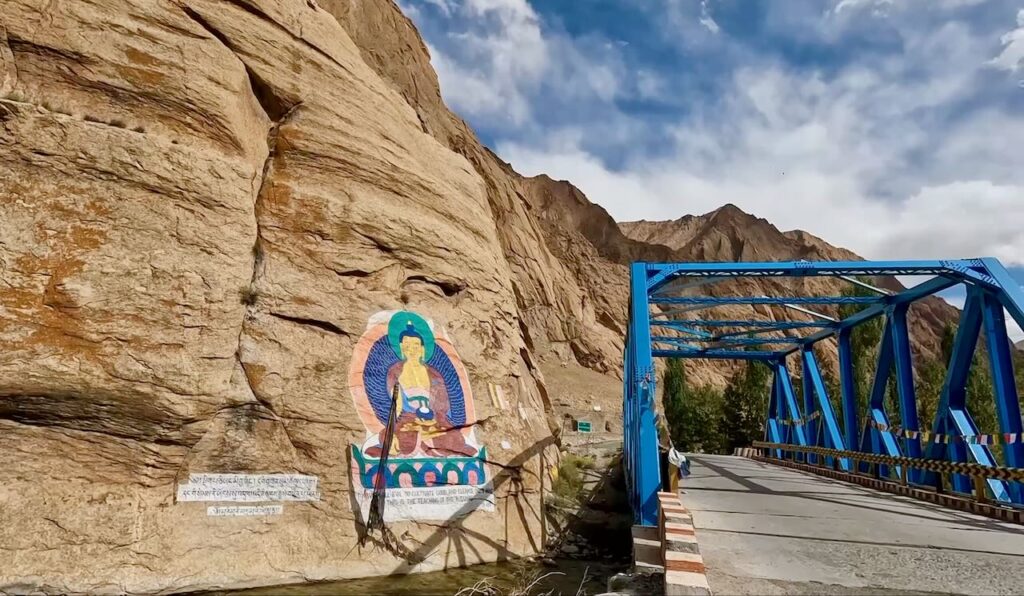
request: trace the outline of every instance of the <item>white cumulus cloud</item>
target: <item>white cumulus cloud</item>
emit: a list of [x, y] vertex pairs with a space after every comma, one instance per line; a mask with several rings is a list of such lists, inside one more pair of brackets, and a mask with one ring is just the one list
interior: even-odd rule
[[701, 0], [699, 23], [709, 31], [716, 34], [720, 32], [720, 27], [710, 14], [708, 0]]
[[475, 117], [501, 120], [513, 127], [529, 122], [537, 108], [533, 99], [544, 89], [552, 90], [567, 99], [579, 97], [609, 101], [620, 92], [621, 68], [615, 58], [616, 48], [607, 45], [599, 56], [590, 48], [581, 47], [570, 36], [545, 33], [540, 19], [533, 7], [525, 0], [431, 0], [444, 8], [443, 12], [463, 27], [445, 33], [444, 39], [428, 39], [433, 64], [438, 73], [444, 98], [458, 113], [471, 119]]
[[[826, 5], [810, 0], [766, 3], [761, 45], [750, 43], [750, 32], [730, 34], [729, 5], [711, 0], [661, 0], [652, 4], [648, 39], [589, 36], [544, 20], [527, 0], [431, 0], [446, 19], [428, 37], [446, 101], [476, 126], [487, 128], [498, 154], [527, 176], [544, 173], [573, 182], [617, 219], [674, 219], [686, 213], [705, 213], [729, 201], [786, 229], [803, 229], [869, 258], [948, 258], [996, 256], [1009, 265], [1024, 267], [1024, 115], [1016, 83], [1004, 74], [1024, 68], [1024, 9], [975, 0], [838, 0]], [[834, 63], [817, 55], [793, 59], [762, 44], [782, 39], [791, 46], [826, 47]], [[700, 65], [666, 62], [664, 56], [699, 55]], [[659, 58], [644, 62], [639, 46], [657, 46]], [[622, 106], [633, 100], [654, 103], [660, 112]], [[1017, 29], [997, 25], [1002, 14], [1017, 19]]]
[[1003, 50], [997, 57], [991, 60], [990, 64], [998, 68], [1015, 72], [1020, 69], [1024, 68], [1024, 8], [1017, 13], [1017, 28], [1005, 34], [1001, 39]]
[[[739, 70], [720, 105], [707, 108], [702, 116], [678, 123], [674, 129], [675, 143], [656, 158], [644, 157], [613, 169], [583, 147], [587, 130], [554, 131], [543, 143], [500, 142], [498, 153], [527, 175], [543, 173], [573, 181], [593, 200], [603, 205], [617, 220], [672, 219], [686, 213], [704, 213], [729, 201], [786, 229], [802, 228], [870, 258], [947, 258], [994, 256], [1011, 265], [1024, 265], [1024, 176], [1015, 147], [1024, 137], [1024, 122], [985, 113], [941, 133], [913, 121], [913, 113], [968, 84], [953, 72], [946, 79], [902, 83], [858, 69], [829, 81], [777, 68]], [[903, 192], [896, 195], [878, 190], [891, 187]], [[1000, 183], [979, 176], [996, 173]]]

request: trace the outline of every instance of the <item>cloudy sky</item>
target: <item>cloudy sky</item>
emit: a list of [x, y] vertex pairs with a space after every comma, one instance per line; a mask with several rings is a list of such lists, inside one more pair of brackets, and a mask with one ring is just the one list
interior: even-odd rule
[[663, 219], [708, 212], [729, 201], [785, 230], [802, 228], [871, 259], [997, 256], [1024, 282], [1024, 4], [1015, 0], [400, 0], [400, 5], [425, 35], [447, 104], [469, 121], [486, 143], [524, 175], [543, 173], [571, 181], [619, 220]]

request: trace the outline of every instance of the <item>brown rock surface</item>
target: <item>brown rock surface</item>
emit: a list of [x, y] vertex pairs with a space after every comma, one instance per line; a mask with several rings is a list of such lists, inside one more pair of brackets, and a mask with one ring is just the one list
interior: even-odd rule
[[[342, 578], [472, 563], [537, 551], [543, 538], [540, 508], [556, 410], [618, 408], [630, 260], [856, 258], [802, 232], [784, 233], [731, 207], [671, 223], [619, 225], [568, 182], [521, 177], [480, 143], [471, 129], [444, 106], [425, 46], [409, 21], [390, 0], [95, 0], [87, 2], [6, 1], [0, 14], [0, 590], [109, 592], [195, 589]], [[475, 388], [479, 433], [494, 461], [497, 512], [479, 512], [448, 524], [407, 522], [391, 528], [419, 567], [373, 544], [358, 548], [346, 449], [365, 436], [347, 387], [350, 356], [370, 314], [387, 309], [416, 309], [448, 329]], [[304, 473], [320, 478], [322, 501], [286, 504], [283, 515], [263, 518], [207, 518], [204, 503], [175, 503], [175, 486], [196, 472]], [[692, 378], [721, 384], [732, 368], [703, 363]], [[506, 410], [487, 399], [489, 383], [504, 388]], [[756, 284], [746, 290], [767, 294], [775, 288]], [[949, 313], [936, 305], [932, 318], [942, 321]]]
[[[336, 18], [313, 2], [233, 1], [51, 3], [13, 0], [0, 12], [0, 148], [0, 553], [0, 586], [14, 590], [133, 592], [263, 584], [405, 571], [413, 566], [373, 545], [357, 547], [346, 448], [364, 435], [346, 386], [352, 346], [375, 311], [406, 308], [423, 312], [448, 329], [477, 391], [478, 429], [493, 456], [498, 509], [449, 523], [398, 523], [392, 530], [427, 569], [535, 551], [540, 545], [540, 458], [550, 436], [513, 289], [513, 275], [499, 240], [485, 183], [467, 160], [424, 133], [416, 111], [368, 63]], [[174, 503], [174, 486], [195, 472], [295, 472], [319, 476], [323, 497], [319, 503], [289, 503], [280, 517], [208, 518], [202, 503]], [[528, 416], [501, 414], [486, 400], [488, 383], [502, 386], [515, 412], [521, 406]]]
[[453, 151], [466, 157], [483, 180], [499, 240], [512, 274], [512, 284], [527, 346], [537, 371], [553, 367], [585, 367], [612, 375], [609, 387], [621, 376], [621, 355], [626, 308], [625, 265], [633, 259], [670, 254], [666, 249], [631, 241], [619, 231], [615, 222], [602, 208], [589, 202], [573, 185], [543, 177], [525, 179], [481, 144], [473, 131], [444, 105], [427, 50], [411, 23], [392, 2], [355, 2], [348, 0], [326, 0], [320, 4], [337, 16], [361, 50], [365, 61], [400, 93], [414, 109], [423, 129]]

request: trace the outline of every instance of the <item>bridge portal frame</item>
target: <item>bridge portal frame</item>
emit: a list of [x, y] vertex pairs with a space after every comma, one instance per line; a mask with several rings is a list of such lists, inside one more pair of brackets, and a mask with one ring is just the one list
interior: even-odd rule
[[[630, 499], [637, 525], [657, 525], [657, 496], [661, 483], [654, 401], [657, 382], [653, 358], [758, 360], [771, 368], [773, 377], [765, 428], [765, 441], [872, 453], [997, 465], [991, 450], [984, 444], [962, 440], [979, 432], [966, 406], [968, 374], [981, 331], [985, 332], [996, 410], [1002, 435], [1022, 436], [1021, 412], [1004, 310], [1024, 328], [1024, 291], [998, 259], [984, 258], [955, 260], [857, 262], [635, 263], [631, 264], [629, 318], [624, 353], [624, 463]], [[915, 302], [962, 284], [966, 297], [931, 432], [960, 438], [949, 443], [921, 442], [908, 324], [909, 307]], [[781, 278], [832, 277], [869, 290], [869, 296], [680, 296], [673, 293], [733, 279], [758, 277]], [[856, 401], [851, 334], [854, 328], [881, 316], [885, 321], [865, 422], [861, 426]], [[723, 305], [755, 305], [795, 309], [811, 318], [806, 321], [679, 319], [673, 317]], [[838, 345], [842, 426], [836, 418], [814, 351], [815, 344], [834, 337]], [[882, 276], [931, 276], [927, 280], [898, 292], [877, 287], [863, 279]], [[909, 432], [895, 434], [883, 401], [891, 375], [895, 375], [902, 429]], [[1021, 504], [1024, 500], [1020, 483], [989, 480], [989, 488], [999, 502]], [[1018, 440], [1004, 444], [1003, 457], [1006, 467], [1024, 467], [1024, 442]], [[806, 308], [819, 304], [860, 306], [856, 314], [840, 319]], [[797, 356], [803, 383], [803, 414], [797, 400], [787, 359]], [[909, 482], [928, 486], [939, 481], [932, 472], [909, 471]], [[971, 480], [954, 474], [951, 487], [958, 492], [971, 492]], [[846, 459], [835, 462], [846, 471], [853, 465]], [[651, 306], [671, 307], [652, 314]], [[775, 331], [783, 336], [763, 337]]]

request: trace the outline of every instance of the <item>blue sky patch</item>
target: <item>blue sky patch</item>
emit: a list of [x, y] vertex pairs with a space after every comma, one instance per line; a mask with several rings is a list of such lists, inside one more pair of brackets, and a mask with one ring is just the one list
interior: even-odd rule
[[707, 213], [728, 201], [784, 229], [803, 229], [872, 259], [998, 257], [1024, 282], [1024, 172], [1020, 158], [1024, 136], [1024, 9], [1017, 0], [652, 0], [640, 3], [623, 0], [399, 0], [427, 41], [447, 105], [469, 121], [485, 143], [524, 175], [546, 174], [571, 181], [619, 220], [675, 219], [686, 213]]

